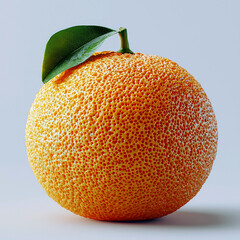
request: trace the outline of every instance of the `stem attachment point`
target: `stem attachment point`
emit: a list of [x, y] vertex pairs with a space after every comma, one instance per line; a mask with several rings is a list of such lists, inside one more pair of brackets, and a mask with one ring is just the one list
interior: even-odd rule
[[126, 53], [135, 54], [130, 50], [127, 36], [127, 29], [122, 27], [120, 27], [118, 32], [121, 40], [121, 47], [119, 51], [118, 52], [122, 53]]

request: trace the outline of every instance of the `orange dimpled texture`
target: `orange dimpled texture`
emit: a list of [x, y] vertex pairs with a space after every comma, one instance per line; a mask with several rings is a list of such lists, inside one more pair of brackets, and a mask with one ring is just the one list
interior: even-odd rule
[[140, 54], [123, 54], [112, 52], [103, 52], [95, 54], [85, 62], [60, 74], [44, 85], [36, 96], [29, 113], [26, 130], [26, 142], [28, 158], [31, 166], [37, 179], [48, 195], [63, 207], [79, 215], [93, 219], [115, 221], [152, 219], [166, 215], [177, 210], [195, 196], [202, 186], [210, 173], [217, 150], [217, 125], [213, 109], [209, 100], [201, 86], [188, 72], [177, 64], [163, 57]]

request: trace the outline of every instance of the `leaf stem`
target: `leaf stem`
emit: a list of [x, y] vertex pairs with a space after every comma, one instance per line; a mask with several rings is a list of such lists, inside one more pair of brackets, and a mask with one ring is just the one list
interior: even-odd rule
[[126, 53], [135, 54], [130, 50], [129, 45], [129, 44], [127, 36], [127, 29], [122, 27], [120, 27], [118, 32], [120, 36], [121, 42], [121, 47], [119, 51], [118, 52], [122, 53]]

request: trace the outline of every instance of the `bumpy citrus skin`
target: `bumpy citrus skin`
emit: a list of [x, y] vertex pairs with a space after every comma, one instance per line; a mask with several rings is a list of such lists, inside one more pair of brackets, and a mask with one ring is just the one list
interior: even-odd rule
[[175, 63], [163, 57], [140, 54], [123, 54], [111, 52], [104, 52], [96, 54], [84, 63], [66, 71], [45, 84], [38, 93], [29, 113], [26, 130], [26, 142], [28, 159], [37, 179], [48, 195], [65, 208], [79, 215], [93, 219], [118, 221], [151, 219], [163, 216], [173, 212], [181, 207], [197, 194], [210, 173], [217, 150], [217, 125], [213, 109], [209, 100], [201, 86], [188, 72]]

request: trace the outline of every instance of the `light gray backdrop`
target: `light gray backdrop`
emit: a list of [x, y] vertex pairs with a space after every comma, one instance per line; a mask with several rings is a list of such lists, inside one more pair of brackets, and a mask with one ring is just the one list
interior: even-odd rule
[[[210, 0], [204, 1], [159, 1], [125, 0], [117, 1], [103, 0], [99, 1], [59, 0], [54, 1], [48, 0], [35, 1], [25, 0], [20, 1], [14, 0], [5, 1], [1, 0], [0, 5], [0, 114], [0, 145], [1, 149], [0, 166], [0, 239], [137, 239], [145, 239], [150, 236], [157, 239], [226, 239], [237, 239], [240, 233], [237, 229], [239, 222], [240, 205], [239, 174], [240, 162], [239, 153], [240, 143], [239, 139], [240, 133], [240, 98], [239, 94], [240, 84], [240, 1], [227, 0], [223, 1]], [[57, 31], [75, 25], [100, 25], [116, 29], [120, 27], [126, 27], [128, 31], [130, 46], [133, 51], [163, 56], [177, 62], [191, 73], [201, 84], [212, 102], [218, 122], [219, 132], [219, 140], [218, 153], [211, 175], [198, 195], [180, 211], [162, 220], [150, 222], [117, 224], [92, 221], [74, 215], [61, 208], [46, 195], [36, 180], [30, 168], [27, 160], [24, 135], [26, 121], [28, 112], [35, 95], [41, 87], [41, 67], [45, 45], [50, 36]], [[118, 50], [120, 42], [118, 35], [106, 40], [100, 50]]]

